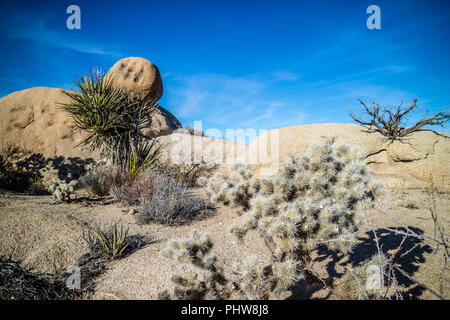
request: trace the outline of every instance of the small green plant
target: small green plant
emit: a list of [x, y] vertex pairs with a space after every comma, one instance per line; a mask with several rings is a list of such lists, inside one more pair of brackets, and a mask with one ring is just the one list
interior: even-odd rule
[[98, 251], [111, 259], [115, 259], [122, 256], [129, 245], [127, 239], [128, 232], [128, 228], [124, 228], [122, 222], [118, 221], [119, 222], [113, 222], [108, 226], [102, 226], [96, 224], [94, 234], [93, 236], [90, 232], [87, 237], [84, 237], [93, 252]]

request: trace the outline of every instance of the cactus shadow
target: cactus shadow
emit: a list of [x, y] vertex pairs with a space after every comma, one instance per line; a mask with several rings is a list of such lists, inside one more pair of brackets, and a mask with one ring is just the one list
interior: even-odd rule
[[[306, 280], [302, 279], [298, 281], [290, 288], [291, 294], [292, 295], [285, 299], [288, 300], [308, 300], [313, 299], [313, 295], [317, 292], [321, 290], [322, 290], [322, 288], [316, 285], [311, 287], [307, 285]], [[326, 296], [322, 296], [318, 298], [314, 298], [314, 300], [326, 300], [330, 298], [332, 292], [328, 292]]]
[[[318, 256], [314, 260], [314, 262], [319, 262], [331, 259], [326, 266], [329, 278], [339, 278], [343, 276], [345, 272], [338, 272], [336, 268], [343, 269], [342, 267], [357, 267], [378, 253], [377, 245], [374, 232], [376, 233], [381, 251], [389, 257], [393, 250], [397, 249], [402, 241], [404, 236], [395, 233], [395, 232], [381, 229], [366, 232], [363, 236], [359, 237], [357, 245], [350, 254], [344, 254], [338, 251], [330, 249], [322, 244], [317, 251]], [[392, 263], [399, 265], [402, 270], [414, 277], [414, 273], [418, 271], [420, 264], [425, 263], [425, 253], [430, 253], [433, 251], [429, 246], [425, 245], [415, 238], [411, 237], [407, 237], [403, 243], [400, 250], [396, 253]], [[406, 295], [410, 294], [414, 297], [419, 297], [425, 289], [412, 281], [397, 271], [395, 273], [399, 286], [407, 288]], [[408, 226], [408, 228], [418, 234], [422, 234], [425, 232], [417, 227]], [[406, 228], [397, 228], [398, 231], [406, 232]]]
[[42, 153], [35, 153], [17, 162], [18, 166], [34, 173], [42, 179], [44, 171], [54, 170], [59, 179], [67, 182], [70, 180], [77, 179], [87, 172], [86, 166], [95, 162], [93, 158], [84, 159], [77, 157], [70, 157], [66, 158], [61, 156], [56, 157], [46, 158]]

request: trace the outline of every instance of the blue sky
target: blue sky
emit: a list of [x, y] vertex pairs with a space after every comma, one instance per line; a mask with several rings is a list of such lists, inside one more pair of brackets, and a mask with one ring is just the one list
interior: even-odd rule
[[[186, 126], [197, 120], [203, 120], [203, 129], [216, 128], [220, 130], [244, 128], [268, 129], [301, 124], [336, 122], [350, 123], [349, 104], [356, 110], [360, 110], [357, 98], [369, 102], [376, 101], [385, 106], [394, 106], [402, 102], [409, 104], [415, 98], [419, 99], [420, 112], [409, 120], [414, 121], [426, 110], [430, 113], [441, 111], [450, 104], [450, 53], [450, 1], [377, 0], [339, 1], [312, 0], [308, 1], [232, 1], [185, 1], [20, 1], [1, 0], [0, 5], [0, 96], [31, 87], [46, 86], [71, 89], [74, 78], [95, 67], [107, 70], [119, 59], [130, 56], [144, 57], [155, 63], [160, 69], [164, 85], [164, 95], [159, 104], [169, 110]], [[66, 25], [66, 7], [76, 3], [81, 9], [81, 30], [67, 30]], [[381, 8], [381, 30], [368, 30], [366, 8], [374, 3]]]

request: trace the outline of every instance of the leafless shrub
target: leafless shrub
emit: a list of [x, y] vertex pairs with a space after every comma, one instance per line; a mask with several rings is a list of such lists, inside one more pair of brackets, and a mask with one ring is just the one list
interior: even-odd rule
[[80, 185], [86, 189], [89, 193], [98, 196], [105, 196], [110, 195], [111, 187], [119, 182], [120, 176], [120, 172], [117, 168], [107, 165], [99, 165], [88, 171], [85, 175], [80, 178]]
[[152, 199], [152, 196], [154, 191], [155, 181], [155, 176], [152, 170], [147, 170], [136, 177], [126, 171], [121, 171], [119, 182], [112, 186], [111, 190], [111, 194], [114, 199], [127, 205], [144, 204]]
[[0, 150], [0, 156], [2, 156], [5, 162], [6, 161], [12, 161], [20, 157], [20, 154], [24, 152], [20, 147], [13, 143], [9, 142], [3, 145]]
[[443, 111], [430, 116], [426, 114], [422, 116], [421, 120], [412, 126], [404, 127], [404, 121], [406, 120], [409, 113], [416, 108], [417, 99], [415, 99], [410, 107], [406, 108], [402, 108], [402, 104], [395, 108], [384, 108], [380, 110], [380, 105], [374, 102], [370, 109], [363, 101], [359, 100], [364, 107], [365, 111], [365, 114], [369, 116], [368, 121], [358, 116], [351, 110], [350, 114], [354, 121], [355, 121], [364, 127], [364, 132], [371, 133], [378, 132], [391, 141], [400, 140], [414, 132], [421, 131], [423, 126], [428, 125], [434, 126], [437, 125], [443, 127], [450, 117], [446, 110]]
[[155, 221], [163, 224], [174, 225], [181, 224], [193, 218], [201, 213], [204, 204], [203, 200], [195, 196], [188, 194], [186, 186], [170, 177], [159, 174], [155, 175], [153, 194], [151, 198], [143, 207], [138, 216], [138, 221], [141, 223], [147, 223], [151, 221]]
[[198, 187], [198, 179], [201, 177], [210, 177], [215, 170], [219, 167], [215, 164], [209, 164], [205, 162], [197, 163], [177, 163], [170, 161], [163, 162], [158, 165], [158, 172], [175, 180], [180, 182], [185, 185], [189, 187]]

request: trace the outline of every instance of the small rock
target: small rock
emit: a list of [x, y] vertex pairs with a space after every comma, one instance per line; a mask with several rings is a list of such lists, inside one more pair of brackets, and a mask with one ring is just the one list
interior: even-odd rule
[[129, 213], [130, 215], [134, 215], [136, 212], [136, 210], [134, 209], [130, 209]]

